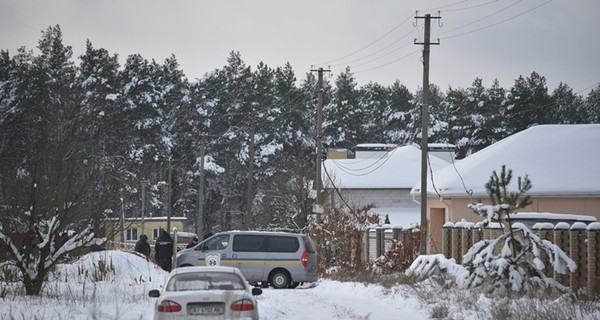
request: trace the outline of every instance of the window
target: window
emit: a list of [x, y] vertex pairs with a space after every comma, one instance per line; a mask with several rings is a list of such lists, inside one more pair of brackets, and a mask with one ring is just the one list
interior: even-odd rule
[[139, 240], [138, 239], [138, 232], [137, 228], [130, 228], [126, 229], [126, 240], [131, 241]]
[[298, 251], [299, 247], [299, 243], [297, 237], [275, 236], [270, 236], [269, 239], [268, 252], [294, 252]]
[[233, 251], [244, 252], [256, 252], [265, 251], [266, 236], [260, 235], [235, 235], [233, 243]]
[[229, 242], [229, 234], [225, 234], [223, 235], [216, 236], [206, 241], [203, 245], [198, 247], [201, 250], [222, 250], [226, 248], [228, 246]]
[[157, 239], [159, 235], [160, 229], [153, 229], [153, 233], [152, 231], [153, 236], [153, 240], [156, 240]]

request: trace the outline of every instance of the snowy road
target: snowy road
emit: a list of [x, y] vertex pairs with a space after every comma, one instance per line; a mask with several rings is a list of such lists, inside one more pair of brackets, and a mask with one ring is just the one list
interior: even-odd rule
[[416, 299], [409, 296], [408, 292], [400, 292], [398, 288], [386, 289], [380, 286], [370, 285], [365, 285], [358, 283], [344, 283], [333, 281], [320, 281], [314, 288], [301, 288], [284, 290], [264, 289], [262, 295], [257, 297], [259, 305], [259, 312], [262, 320], [276, 320], [280, 319], [297, 320], [362, 319], [377, 320], [382, 319], [424, 319], [429, 316]]

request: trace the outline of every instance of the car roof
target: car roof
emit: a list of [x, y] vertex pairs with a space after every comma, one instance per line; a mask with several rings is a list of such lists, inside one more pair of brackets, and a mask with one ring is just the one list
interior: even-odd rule
[[226, 231], [218, 232], [217, 234], [256, 234], [277, 235], [298, 236], [306, 236], [305, 234], [299, 233], [290, 232], [278, 231], [271, 231], [249, 230], [233, 230], [231, 231]]
[[215, 272], [232, 273], [241, 274], [241, 272], [238, 268], [229, 266], [190, 266], [188, 267], [182, 267], [174, 269], [170, 274], [183, 274], [187, 273], [208, 272]]

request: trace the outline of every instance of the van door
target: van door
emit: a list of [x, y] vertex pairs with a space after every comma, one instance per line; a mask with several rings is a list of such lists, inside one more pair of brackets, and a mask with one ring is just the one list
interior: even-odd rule
[[199, 245], [196, 252], [198, 252], [198, 265], [203, 266], [215, 265], [232, 266], [231, 247], [230, 234], [219, 234], [205, 241]]
[[266, 273], [276, 268], [283, 268], [287, 270], [291, 278], [287, 281], [292, 281], [301, 277], [304, 272], [304, 268], [301, 263], [301, 255], [302, 255], [299, 237], [295, 235], [271, 235], [269, 238], [266, 261]]
[[265, 264], [265, 252], [267, 239], [265, 235], [255, 234], [236, 234], [233, 236], [232, 257], [232, 261], [236, 267], [240, 269], [248, 281], [262, 281]]

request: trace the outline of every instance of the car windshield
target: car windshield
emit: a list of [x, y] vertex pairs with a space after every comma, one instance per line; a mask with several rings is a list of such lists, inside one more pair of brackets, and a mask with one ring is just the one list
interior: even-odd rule
[[245, 288], [244, 283], [240, 277], [233, 273], [211, 272], [199, 272], [195, 273], [189, 273], [176, 275], [170, 279], [166, 289], [168, 291], [178, 291], [201, 290], [244, 290]]

